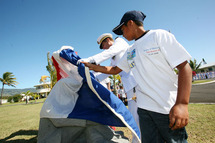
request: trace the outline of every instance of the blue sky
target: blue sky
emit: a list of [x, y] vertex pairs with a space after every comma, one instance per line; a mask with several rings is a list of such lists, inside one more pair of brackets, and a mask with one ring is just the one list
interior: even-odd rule
[[[19, 83], [15, 88], [31, 88], [38, 83], [42, 75], [50, 75], [46, 70], [47, 60], [47, 52], [51, 54], [62, 46], [67, 45], [73, 46], [81, 58], [85, 58], [101, 52], [96, 41], [98, 37], [103, 33], [109, 32], [116, 36], [111, 30], [118, 25], [122, 16], [126, 11], [133, 10], [140, 10], [147, 16], [144, 22], [144, 26], [145, 30], [158, 29], [170, 30], [175, 36], [178, 41], [184, 46], [194, 59], [194, 58], [199, 62], [204, 58], [208, 64], [215, 62], [214, 54], [215, 50], [213, 43], [215, 40], [215, 8], [214, 10], [215, 0], [149, 0], [112, 0], [107, 1], [95, 0], [43, 0], [0, 0], [0, 77], [5, 72], [12, 72]], [[103, 63], [103, 65], [109, 65], [109, 61]], [[4, 88], [12, 88], [7, 86]]]

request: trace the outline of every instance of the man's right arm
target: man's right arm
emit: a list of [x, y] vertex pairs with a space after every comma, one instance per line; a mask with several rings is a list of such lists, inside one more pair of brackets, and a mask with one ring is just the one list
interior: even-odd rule
[[[95, 55], [89, 58], [92, 58], [96, 64], [99, 64], [113, 57], [114, 56], [121, 54], [119, 53], [124, 53], [127, 49], [129, 46], [127, 42], [123, 39], [121, 38], [117, 38], [113, 44], [113, 45], [108, 48], [110, 49], [107, 49], [102, 52]], [[88, 62], [87, 60], [86, 62]], [[92, 63], [91, 61], [90, 63]]]
[[119, 67], [115, 66], [116, 67], [108, 66], [102, 66], [93, 64], [86, 62], [82, 62], [87, 68], [88, 66], [90, 70], [95, 70], [93, 71], [109, 74], [115, 74], [113, 75], [120, 73], [122, 71]]

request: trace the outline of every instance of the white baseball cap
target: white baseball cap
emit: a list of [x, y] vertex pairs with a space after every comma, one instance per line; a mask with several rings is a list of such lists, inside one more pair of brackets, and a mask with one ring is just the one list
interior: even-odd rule
[[109, 38], [113, 39], [112, 36], [112, 34], [110, 33], [106, 33], [102, 34], [102, 35], [98, 37], [97, 42], [100, 46], [100, 49], [102, 49], [101, 45], [104, 40], [109, 37]]

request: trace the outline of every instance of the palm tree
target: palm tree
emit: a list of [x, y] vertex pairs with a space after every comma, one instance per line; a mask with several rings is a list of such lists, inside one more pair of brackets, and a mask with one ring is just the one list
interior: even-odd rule
[[193, 62], [191, 59], [189, 63], [191, 68], [194, 72], [197, 72], [200, 66], [201, 66], [202, 60], [198, 65], [196, 59], [195, 58]]
[[28, 104], [28, 96], [30, 96], [34, 93], [32, 93], [28, 90], [27, 92], [22, 92], [21, 95], [25, 95], [26, 97], [26, 104]]
[[39, 100], [39, 95], [34, 93], [33, 92], [31, 96], [34, 98], [36, 104], [37, 100], [38, 98]]
[[47, 56], [48, 66], [47, 64], [46, 68], [50, 75], [49, 78], [50, 76], [51, 86], [51, 90], [53, 86], [54, 86], [57, 81], [57, 73], [54, 66], [53, 65], [52, 61], [50, 57], [50, 53], [48, 51]]
[[0, 105], [2, 105], [2, 99], [3, 95], [4, 85], [6, 85], [10, 86], [15, 87], [15, 84], [16, 86], [18, 82], [16, 82], [16, 78], [14, 77], [13, 73], [9, 72], [5, 72], [3, 75], [3, 78], [0, 78], [0, 80], [2, 83], [1, 99]]
[[[193, 76], [195, 76], [198, 70], [201, 65], [202, 61], [201, 61], [198, 65], [196, 60], [195, 58], [193, 62], [191, 59], [189, 63], [191, 68], [193, 72], [192, 73], [192, 77], [195, 77]], [[192, 83], [194, 80], [194, 78], [193, 78], [192, 79]]]

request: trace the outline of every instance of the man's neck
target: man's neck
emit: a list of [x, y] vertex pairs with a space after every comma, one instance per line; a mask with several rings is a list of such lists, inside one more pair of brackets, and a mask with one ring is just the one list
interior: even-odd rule
[[139, 27], [137, 30], [135, 38], [135, 41], [143, 36], [146, 31], [145, 31], [143, 27]]

